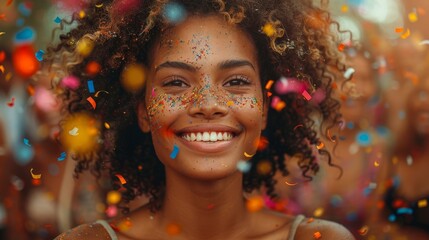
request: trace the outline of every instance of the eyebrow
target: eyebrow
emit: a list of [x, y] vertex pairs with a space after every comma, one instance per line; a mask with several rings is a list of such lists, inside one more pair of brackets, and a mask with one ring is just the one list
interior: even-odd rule
[[[192, 72], [196, 72], [197, 68], [189, 64], [184, 62], [174, 61], [167, 61], [155, 67], [155, 72], [156, 72], [163, 68], [176, 68], [186, 70]], [[227, 69], [229, 69], [244, 66], [248, 66], [255, 70], [255, 68], [252, 63], [246, 60], [227, 60], [220, 62], [217, 67], [222, 70]]]

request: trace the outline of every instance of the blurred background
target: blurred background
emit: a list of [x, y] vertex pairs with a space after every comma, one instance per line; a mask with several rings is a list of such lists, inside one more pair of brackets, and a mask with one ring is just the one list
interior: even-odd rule
[[[332, 162], [342, 168], [342, 172], [329, 164], [328, 160], [320, 157], [321, 170], [312, 182], [308, 182], [301, 176], [294, 156], [290, 157], [288, 166], [292, 174], [286, 178], [277, 176], [280, 198], [276, 201], [266, 200], [266, 205], [276, 210], [292, 214], [304, 213], [309, 217], [315, 217], [336, 221], [344, 225], [359, 239], [429, 239], [429, 110], [429, 26], [429, 0], [331, 0], [328, 6], [334, 19], [339, 22], [340, 28], [333, 27], [342, 40], [337, 49], [345, 53], [348, 66], [344, 79], [353, 75], [352, 79], [339, 86], [338, 97], [343, 115], [338, 132], [318, 147], [334, 150]], [[86, 14], [80, 9], [85, 0], [0, 0], [0, 239], [52, 239], [61, 232], [79, 224], [117, 216], [120, 193], [105, 190], [106, 182], [89, 174], [73, 178], [74, 164], [69, 155], [56, 140], [58, 134], [59, 104], [50, 91], [50, 82], [32, 79], [38, 68], [48, 45], [55, 43], [53, 29], [61, 27], [60, 22], [64, 19], [69, 20], [72, 12], [80, 12], [81, 17]]]

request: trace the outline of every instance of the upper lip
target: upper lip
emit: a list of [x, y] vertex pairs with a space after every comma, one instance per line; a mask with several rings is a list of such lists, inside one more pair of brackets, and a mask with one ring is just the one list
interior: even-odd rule
[[207, 132], [230, 132], [234, 134], [235, 136], [241, 133], [241, 130], [237, 128], [225, 125], [217, 124], [200, 124], [202, 125], [197, 125], [185, 127], [178, 130], [174, 130], [175, 134], [180, 135], [187, 133]]

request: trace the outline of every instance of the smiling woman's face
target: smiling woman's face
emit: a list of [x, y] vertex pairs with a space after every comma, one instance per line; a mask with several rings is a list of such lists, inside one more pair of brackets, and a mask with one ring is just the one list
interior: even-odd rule
[[154, 147], [157, 155], [167, 169], [189, 177], [208, 180], [221, 178], [237, 172], [237, 163], [241, 160], [248, 160], [244, 153], [255, 154], [260, 134], [266, 123], [266, 107], [264, 107], [256, 49], [250, 37], [235, 26], [229, 25], [219, 16], [198, 17], [194, 16], [163, 34], [153, 50], [146, 89], [145, 103], [139, 105], [139, 122], [143, 131], [151, 131]]

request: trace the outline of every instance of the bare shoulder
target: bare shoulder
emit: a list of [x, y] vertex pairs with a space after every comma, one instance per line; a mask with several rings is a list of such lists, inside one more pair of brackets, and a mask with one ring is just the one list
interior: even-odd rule
[[111, 240], [111, 238], [108, 233], [102, 225], [97, 223], [94, 223], [90, 224], [86, 224], [80, 225], [63, 233], [55, 238], [54, 240], [77, 240], [92, 239], [107, 240]]
[[312, 219], [312, 218], [307, 221], [303, 221], [299, 226], [296, 233], [295, 238], [296, 240], [303, 239], [327, 239], [348, 240], [355, 240], [354, 236], [343, 226], [337, 223], [329, 221], [318, 219]]

